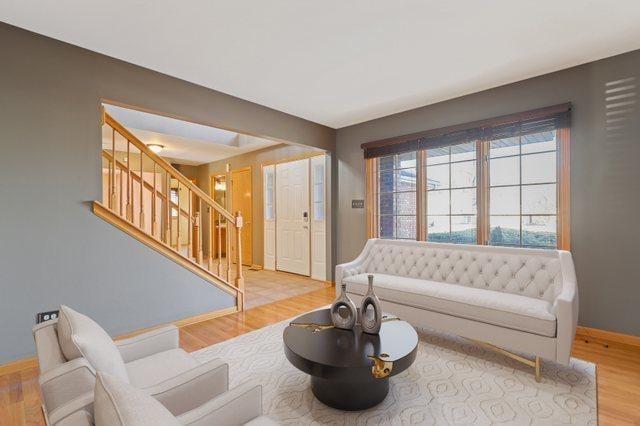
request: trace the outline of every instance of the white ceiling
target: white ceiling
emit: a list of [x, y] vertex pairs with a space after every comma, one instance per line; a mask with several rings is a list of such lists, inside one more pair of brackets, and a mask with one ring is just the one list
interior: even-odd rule
[[[237, 133], [225, 130], [148, 113], [119, 107], [111, 105], [104, 105], [107, 112], [145, 144], [158, 144], [164, 147], [160, 155], [174, 163], [188, 165], [200, 165], [280, 144], [279, 142]], [[103, 126], [103, 148], [110, 149], [112, 145], [112, 133], [107, 126]], [[123, 139], [119, 137], [116, 141], [116, 150], [127, 150]]]
[[336, 128], [512, 82], [640, 48], [640, 0], [348, 0], [305, 1], [301, 0], [242, 1], [238, 0], [193, 0], [186, 2], [171, 0], [113, 0], [109, 1], [69, 0], [0, 0], [0, 20], [77, 45]]

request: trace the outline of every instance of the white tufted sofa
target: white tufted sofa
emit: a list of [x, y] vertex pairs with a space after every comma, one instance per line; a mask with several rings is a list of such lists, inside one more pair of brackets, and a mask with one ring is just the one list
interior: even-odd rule
[[429, 327], [562, 363], [568, 364], [577, 323], [578, 311], [578, 293], [572, 255], [566, 251], [449, 244], [377, 239], [370, 239], [356, 260], [336, 266], [336, 288], [339, 293], [341, 283], [346, 283], [349, 296], [358, 304], [367, 289], [367, 274], [374, 274], [374, 288], [383, 305], [383, 309], [416, 325]]

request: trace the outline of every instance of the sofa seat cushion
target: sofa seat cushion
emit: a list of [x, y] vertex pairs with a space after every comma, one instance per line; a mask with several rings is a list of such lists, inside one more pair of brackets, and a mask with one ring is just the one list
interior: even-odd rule
[[[519, 295], [452, 284], [384, 274], [374, 274], [374, 291], [382, 301], [388, 301], [494, 325], [551, 337], [556, 336], [556, 319], [550, 303], [544, 300]], [[347, 277], [343, 280], [347, 285], [347, 291], [354, 294], [365, 295], [368, 286], [367, 273]]]
[[200, 365], [198, 361], [182, 349], [173, 349], [166, 351], [157, 353], [148, 357], [139, 359], [126, 364], [126, 368], [129, 376], [130, 383], [136, 387], [141, 388], [150, 387], [176, 376]]

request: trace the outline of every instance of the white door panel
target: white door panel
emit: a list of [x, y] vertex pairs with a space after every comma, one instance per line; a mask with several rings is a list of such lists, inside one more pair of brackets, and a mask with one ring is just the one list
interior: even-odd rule
[[309, 160], [305, 159], [276, 165], [276, 254], [276, 269], [310, 276], [310, 227], [309, 208], [310, 204], [309, 189]]

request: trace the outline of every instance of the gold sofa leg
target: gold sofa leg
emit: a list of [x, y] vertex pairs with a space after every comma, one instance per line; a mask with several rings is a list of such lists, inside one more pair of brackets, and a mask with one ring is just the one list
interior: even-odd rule
[[468, 339], [475, 343], [488, 349], [501, 354], [517, 361], [524, 364], [534, 368], [535, 372], [535, 378], [536, 382], [541, 382], [541, 360], [539, 356], [536, 356], [534, 361], [528, 359], [488, 343], [472, 339]]

